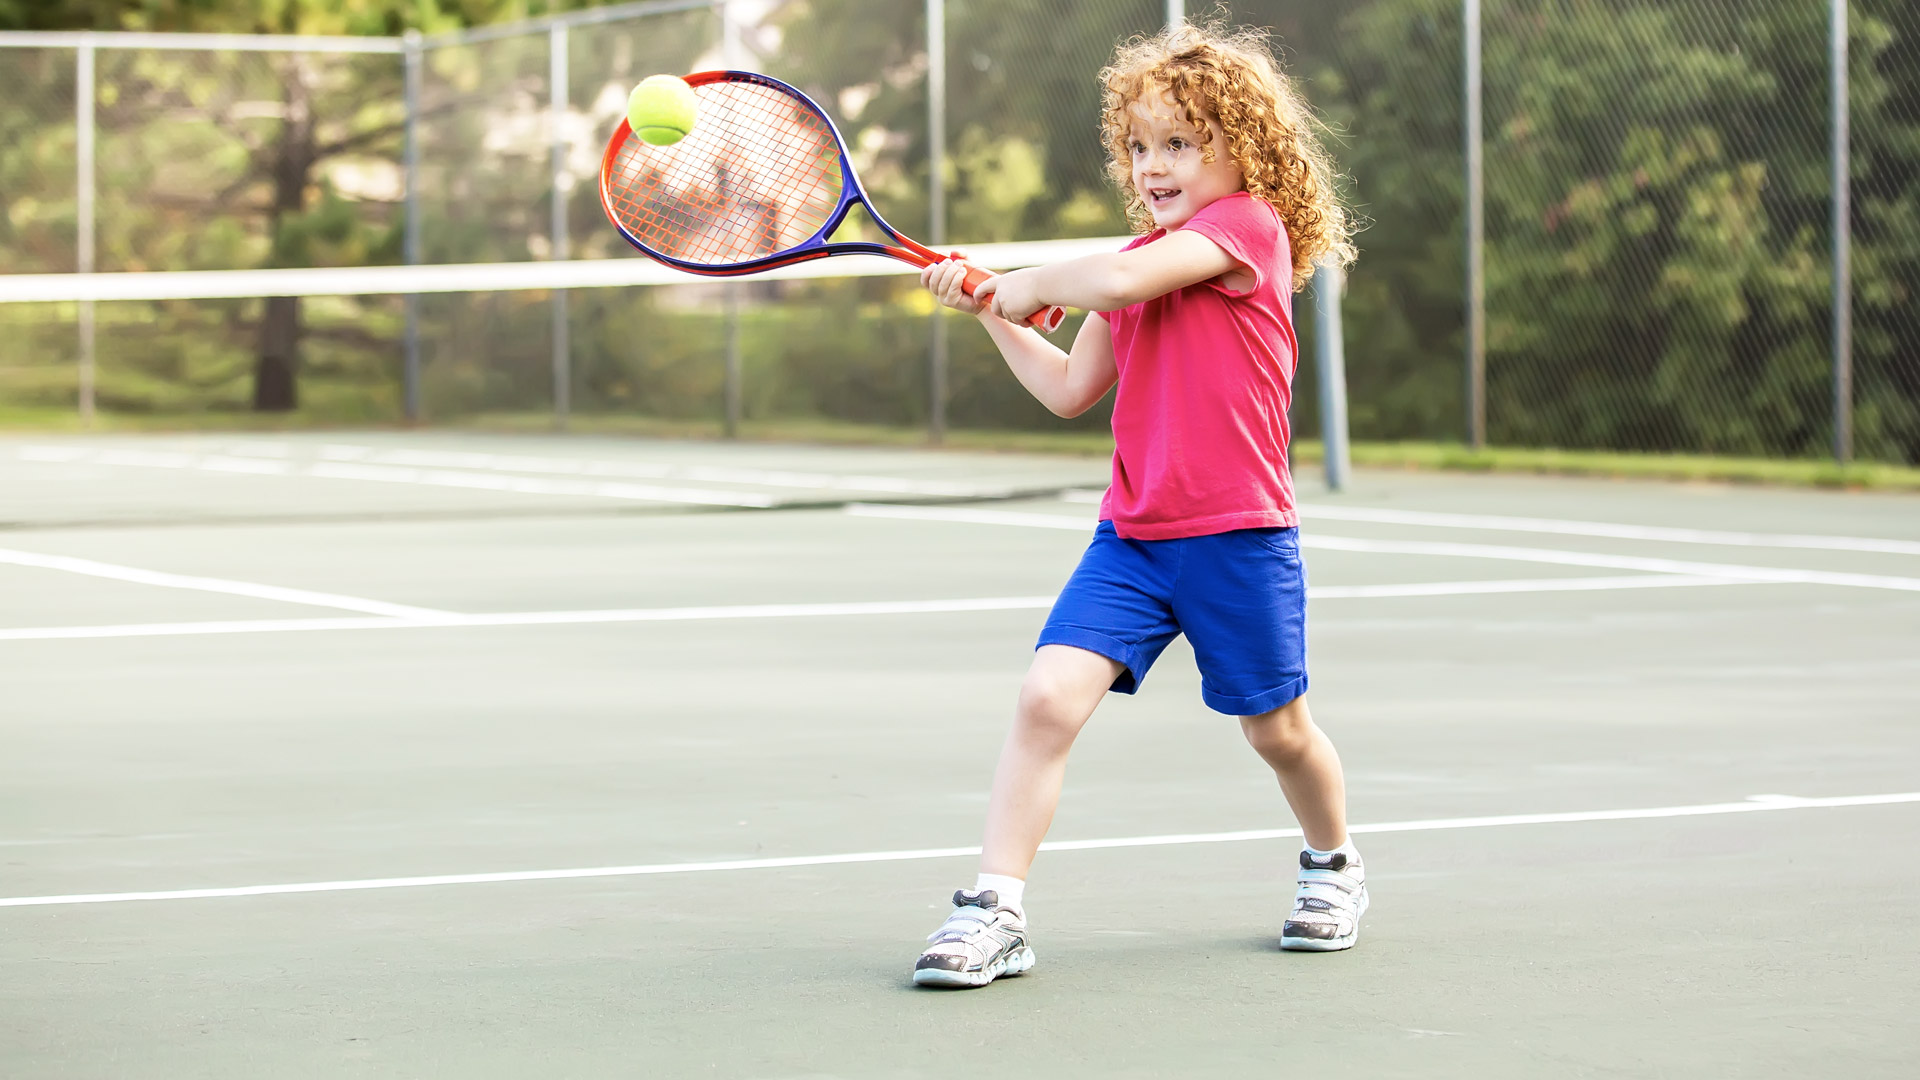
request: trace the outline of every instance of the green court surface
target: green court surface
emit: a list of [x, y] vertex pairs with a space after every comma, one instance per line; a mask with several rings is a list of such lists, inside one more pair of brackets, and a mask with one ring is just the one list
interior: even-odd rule
[[382, 432], [240, 437], [0, 437], [0, 1077], [1167, 1077], [1912, 1076], [1920, 1031], [1920, 497], [1532, 478], [1364, 472], [1339, 496], [1303, 475], [1315, 715], [1341, 748], [1374, 903], [1356, 950], [1323, 956], [1278, 951], [1298, 843], [1276, 785], [1228, 719], [1203, 708], [1191, 654], [1177, 642], [1135, 697], [1110, 697], [1077, 746], [1059, 816], [1027, 892], [1038, 967], [977, 992], [916, 991], [907, 973], [955, 887], [970, 885], [990, 772], [1037, 629], [1092, 529], [1104, 461], [974, 453]]

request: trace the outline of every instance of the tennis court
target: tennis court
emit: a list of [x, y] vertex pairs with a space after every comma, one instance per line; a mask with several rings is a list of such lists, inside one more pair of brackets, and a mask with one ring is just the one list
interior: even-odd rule
[[970, 993], [915, 991], [906, 976], [952, 889], [970, 882], [988, 780], [1035, 631], [1091, 529], [1104, 461], [949, 452], [383, 432], [253, 436], [0, 439], [0, 745], [0, 1058], [9, 1077], [261, 1075], [887, 1077], [988, 1070], [1016, 1076], [1264, 1075], [1337, 1069], [1350, 1076], [1903, 1075], [1914, 1055], [1920, 824], [1920, 498], [1527, 478], [1363, 472], [1337, 497], [1305, 476], [1315, 712], [1343, 751], [1375, 902], [1358, 949], [1328, 956], [1278, 951], [1298, 843], [1270, 773], [1200, 698], [1191, 655], [1176, 643], [1136, 698], [1111, 697], [1084, 734], [1027, 900], [1040, 962], [1033, 974]]

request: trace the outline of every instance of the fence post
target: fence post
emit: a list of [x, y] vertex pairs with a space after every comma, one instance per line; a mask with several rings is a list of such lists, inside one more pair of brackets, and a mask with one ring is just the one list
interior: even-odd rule
[[[403, 38], [405, 127], [403, 176], [404, 190], [403, 226], [403, 257], [406, 265], [418, 265], [421, 255], [421, 226], [418, 201], [419, 173], [419, 121], [422, 74], [422, 36], [419, 31], [409, 29]], [[421, 365], [420, 296], [408, 293], [405, 297], [405, 344], [403, 378], [403, 412], [407, 422], [417, 422], [421, 416]]]
[[1345, 488], [1350, 468], [1341, 297], [1344, 290], [1344, 273], [1336, 258], [1328, 257], [1317, 266], [1314, 282], [1316, 355], [1319, 381], [1320, 412], [1326, 481], [1330, 491], [1339, 492]]
[[1464, 0], [1464, 45], [1466, 253], [1466, 422], [1469, 445], [1476, 450], [1483, 448], [1486, 440], [1485, 378], [1484, 183], [1483, 138], [1482, 20], [1480, 0]]
[[[76, 268], [81, 274], [95, 271], [95, 124], [95, 45], [90, 32], [77, 48], [75, 98], [77, 176], [76, 185], [77, 246]], [[79, 415], [83, 426], [91, 427], [95, 422], [96, 390], [96, 349], [95, 306], [92, 301], [81, 301], [78, 312], [79, 351], [78, 392]]]
[[[946, 65], [944, 0], [926, 0], [925, 11], [928, 66], [929, 187], [929, 240], [934, 249], [943, 251], [946, 243], [945, 162]], [[943, 308], [936, 302], [930, 317], [929, 391], [929, 438], [932, 443], [942, 443], [946, 435], [946, 411], [950, 352], [949, 329]]]
[[[567, 213], [571, 187], [567, 159], [569, 146], [566, 134], [568, 117], [569, 41], [568, 24], [556, 21], [549, 29], [550, 72], [551, 204], [551, 260], [564, 261], [570, 257]], [[554, 289], [550, 300], [552, 321], [551, 340], [554, 422], [555, 429], [565, 429], [570, 412], [571, 371], [568, 308], [569, 290]]]
[[1170, 27], [1181, 25], [1185, 20], [1185, 5], [1184, 0], [1166, 0], [1165, 8], [1166, 16], [1166, 24]]
[[[743, 411], [741, 336], [742, 283], [729, 280], [723, 284], [724, 294], [725, 328], [724, 436], [730, 439], [738, 437]], [[721, 20], [721, 34], [722, 64], [725, 68], [737, 70], [741, 67], [742, 51], [737, 15], [732, 0], [718, 0], [717, 4]]]
[[1849, 56], [1847, 0], [1830, 0], [1830, 95], [1831, 123], [1832, 367], [1833, 453], [1838, 463], [1847, 464], [1853, 457], [1853, 410], [1851, 338], [1851, 270]]

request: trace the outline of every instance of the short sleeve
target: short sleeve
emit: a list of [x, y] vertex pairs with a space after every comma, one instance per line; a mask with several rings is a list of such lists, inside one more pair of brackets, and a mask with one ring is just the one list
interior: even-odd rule
[[1214, 280], [1206, 283], [1231, 297], [1245, 297], [1281, 281], [1291, 284], [1291, 255], [1286, 235], [1276, 211], [1263, 200], [1243, 192], [1216, 200], [1196, 213], [1183, 227], [1210, 239], [1255, 275], [1253, 288], [1245, 290], [1231, 290]]

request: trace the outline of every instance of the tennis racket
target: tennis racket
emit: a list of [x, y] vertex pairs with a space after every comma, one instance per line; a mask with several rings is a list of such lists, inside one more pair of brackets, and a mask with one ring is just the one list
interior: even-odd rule
[[[654, 259], [688, 272], [716, 276], [740, 276], [829, 256], [860, 254], [888, 256], [924, 268], [944, 257], [900, 233], [886, 222], [861, 186], [838, 130], [820, 107], [796, 88], [762, 74], [739, 71], [710, 71], [685, 76], [698, 102], [694, 131], [673, 146], [652, 146], [634, 135], [624, 119], [611, 138], [601, 164], [600, 194], [607, 217], [628, 241]], [[827, 241], [855, 204], [861, 205], [894, 244]], [[1035, 313], [1027, 323], [1048, 332], [1058, 329], [1066, 313], [1054, 306]], [[968, 296], [992, 274], [975, 268], [962, 285]]]

